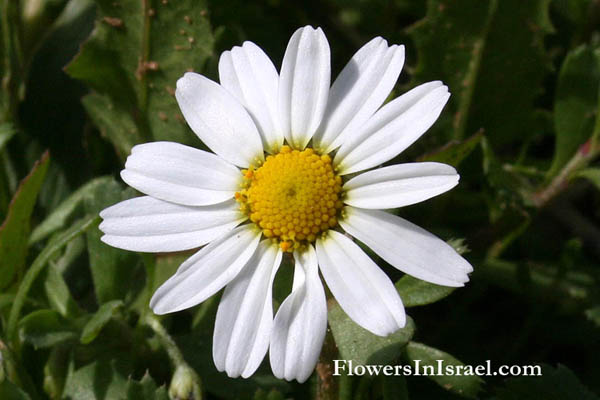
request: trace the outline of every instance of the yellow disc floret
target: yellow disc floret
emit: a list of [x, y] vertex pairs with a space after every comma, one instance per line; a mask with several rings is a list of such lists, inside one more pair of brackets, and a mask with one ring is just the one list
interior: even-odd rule
[[340, 198], [342, 180], [334, 172], [331, 158], [327, 155], [317, 155], [311, 147], [299, 152], [284, 145], [277, 155], [268, 155], [263, 165], [256, 169], [243, 170], [244, 180], [244, 189], [237, 193], [235, 197], [252, 222], [259, 226], [266, 237], [277, 239], [282, 251], [293, 251], [306, 242], [313, 242], [320, 233], [337, 225], [337, 215], [343, 204]]

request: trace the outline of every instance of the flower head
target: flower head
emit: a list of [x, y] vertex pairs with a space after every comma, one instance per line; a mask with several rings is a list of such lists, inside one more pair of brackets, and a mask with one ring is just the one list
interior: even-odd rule
[[[382, 106], [396, 82], [404, 62], [404, 49], [376, 37], [357, 51], [330, 88], [330, 48], [322, 30], [308, 26], [295, 31], [288, 45], [279, 74], [267, 55], [251, 41], [222, 54], [219, 64], [220, 85], [196, 73], [186, 73], [177, 83], [176, 96], [187, 123], [213, 153], [169, 142], [135, 145], [121, 174], [124, 181], [147, 196], [126, 200], [101, 212], [105, 243], [132, 251], [163, 252], [200, 248], [155, 293], [149, 306], [159, 315], [185, 309], [202, 302], [225, 287], [215, 322], [213, 357], [217, 368], [232, 377], [253, 375], [269, 349], [271, 366], [276, 377], [305, 381], [312, 373], [320, 352], [327, 324], [325, 291], [318, 271], [343, 310], [358, 324], [377, 335], [386, 336], [405, 325], [403, 304], [392, 282], [350, 237], [360, 240], [391, 265], [422, 280], [448, 286], [463, 286], [473, 268], [445, 242], [402, 218], [382, 210], [414, 204], [447, 191], [456, 185], [460, 177], [451, 166], [432, 162], [400, 164], [373, 169], [395, 157], [414, 142], [435, 122], [450, 95], [442, 82], [427, 82]], [[294, 287], [273, 318], [272, 285], [284, 253], [294, 256]]]

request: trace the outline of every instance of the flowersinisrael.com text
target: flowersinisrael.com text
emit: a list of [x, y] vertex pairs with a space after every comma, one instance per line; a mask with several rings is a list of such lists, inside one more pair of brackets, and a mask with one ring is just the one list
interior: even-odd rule
[[419, 360], [414, 360], [414, 364], [398, 365], [355, 365], [352, 360], [334, 360], [334, 376], [345, 374], [349, 376], [377, 375], [396, 376], [466, 376], [470, 375], [483, 376], [542, 376], [541, 367], [536, 365], [502, 365], [497, 368], [493, 368], [490, 360], [486, 360], [485, 364], [475, 365], [462, 365], [446, 364], [444, 360], [436, 360], [434, 365], [428, 363], [425, 365]]

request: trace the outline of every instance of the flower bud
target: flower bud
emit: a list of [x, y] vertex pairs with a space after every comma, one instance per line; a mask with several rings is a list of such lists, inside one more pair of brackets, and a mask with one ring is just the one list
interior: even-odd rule
[[201, 393], [198, 381], [198, 377], [193, 369], [186, 365], [179, 365], [176, 369], [170, 384], [169, 393], [171, 399], [180, 400], [201, 400]]

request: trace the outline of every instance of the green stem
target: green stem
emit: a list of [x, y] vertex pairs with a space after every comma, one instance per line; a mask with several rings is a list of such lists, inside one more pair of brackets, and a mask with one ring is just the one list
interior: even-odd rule
[[148, 312], [144, 318], [144, 323], [153, 330], [163, 347], [166, 351], [174, 367], [175, 372], [170, 385], [169, 391], [171, 398], [201, 399], [201, 388], [200, 379], [192, 367], [189, 366], [185, 360], [182, 353], [175, 342], [168, 333], [156, 316]]
[[145, 324], [151, 328], [157, 336], [161, 344], [167, 352], [170, 359], [174, 365], [176, 367], [180, 365], [187, 365], [182, 353], [181, 352], [175, 342], [168, 333], [159, 320], [156, 316], [150, 313], [147, 313], [144, 320]]
[[[598, 136], [595, 128], [594, 134], [591, 139], [582, 146], [546, 187], [533, 194], [530, 200], [535, 207], [542, 208], [552, 199], [566, 188], [569, 181], [575, 173], [585, 167], [599, 155], [600, 151], [600, 147], [594, 143], [594, 137]], [[600, 132], [600, 123], [598, 123], [599, 117], [596, 124], [598, 132]]]
[[5, 93], [6, 98], [8, 103], [2, 119], [5, 121], [11, 121], [16, 124], [18, 120], [18, 106], [20, 99], [19, 92], [22, 81], [22, 77], [23, 55], [21, 46], [20, 15], [20, 0], [4, 0], [2, 3], [2, 12], [0, 16], [2, 19], [2, 40], [5, 51], [4, 68], [4, 75], [2, 78], [2, 89]]
[[49, 259], [51, 259], [53, 255], [74, 238], [83, 233], [92, 226], [98, 224], [100, 218], [96, 214], [81, 220], [70, 228], [54, 242], [45, 247], [35, 260], [27, 271], [19, 287], [13, 304], [10, 312], [6, 330], [7, 339], [12, 343], [16, 344], [17, 328], [20, 315], [22, 308], [28, 293], [33, 283], [39, 274], [48, 263]]
[[472, 54], [473, 56], [468, 66], [468, 70], [465, 76], [464, 82], [469, 82], [463, 93], [459, 98], [458, 110], [454, 120], [454, 139], [461, 140], [464, 138], [473, 97], [478, 75], [487, 38], [497, 7], [497, 0], [490, 1], [490, 3], [486, 20], [483, 30], [481, 38], [475, 42]]

